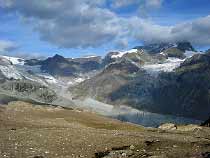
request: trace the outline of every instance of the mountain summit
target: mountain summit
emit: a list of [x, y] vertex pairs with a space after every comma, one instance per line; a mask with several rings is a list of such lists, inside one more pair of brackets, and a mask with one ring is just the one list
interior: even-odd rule
[[158, 43], [150, 44], [143, 46], [138, 46], [133, 48], [135, 49], [142, 50], [152, 54], [159, 53], [167, 50], [168, 49], [175, 48], [179, 50], [184, 52], [187, 51], [196, 51], [193, 47], [190, 42], [178, 42], [176, 43]]

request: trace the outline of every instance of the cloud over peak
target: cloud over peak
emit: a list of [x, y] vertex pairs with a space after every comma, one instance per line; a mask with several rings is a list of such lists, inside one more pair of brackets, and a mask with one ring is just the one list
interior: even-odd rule
[[210, 45], [210, 36], [209, 38], [210, 32], [210, 16], [207, 16], [202, 18], [196, 19], [190, 22], [181, 23], [173, 26], [162, 26], [146, 21], [141, 21], [140, 19], [136, 19], [135, 23], [135, 27], [132, 28], [137, 28], [142, 30], [144, 31], [140, 31], [136, 30], [135, 33], [135, 38], [136, 38], [143, 41], [148, 43], [169, 42], [188, 41], [194, 44], [194, 45], [203, 46]]

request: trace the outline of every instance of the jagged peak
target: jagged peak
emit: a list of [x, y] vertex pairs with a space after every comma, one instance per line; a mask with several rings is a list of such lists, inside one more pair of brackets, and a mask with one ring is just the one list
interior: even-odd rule
[[62, 59], [66, 59], [64, 57], [58, 54], [56, 54], [51, 58]]
[[68, 60], [62, 56], [58, 54], [56, 54], [52, 57], [47, 58], [44, 62], [50, 62], [48, 61], [53, 62], [68, 62]]

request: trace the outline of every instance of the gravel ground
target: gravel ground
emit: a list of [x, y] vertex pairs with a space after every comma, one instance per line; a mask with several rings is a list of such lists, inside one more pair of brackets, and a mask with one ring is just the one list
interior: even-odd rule
[[173, 130], [165, 130], [141, 127], [133, 124], [125, 123], [100, 116], [99, 115], [78, 109], [65, 109], [58, 107], [41, 106], [20, 102], [14, 102], [6, 106], [0, 106], [0, 157], [5, 158], [77, 158], [81, 157], [94, 158], [125, 158], [129, 157], [134, 158], [142, 157], [159, 158], [171, 157], [190, 158], [210, 158], [210, 130], [207, 128], [188, 128], [188, 126], [181, 126], [177, 129]]

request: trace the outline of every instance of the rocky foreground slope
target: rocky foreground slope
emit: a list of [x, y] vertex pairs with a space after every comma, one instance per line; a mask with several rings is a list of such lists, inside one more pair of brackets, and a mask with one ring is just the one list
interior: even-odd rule
[[177, 126], [170, 124], [162, 125], [159, 129], [151, 128], [146, 128], [106, 118], [78, 109], [65, 109], [58, 107], [34, 105], [22, 102], [13, 102], [6, 106], [0, 106], [0, 157], [7, 158], [70, 158], [77, 158], [81, 157], [94, 158], [138, 158], [142, 157], [159, 158], [163, 158], [167, 157], [174, 158], [208, 158], [210, 155], [210, 129], [206, 127], [201, 127], [193, 125], [183, 126]]

